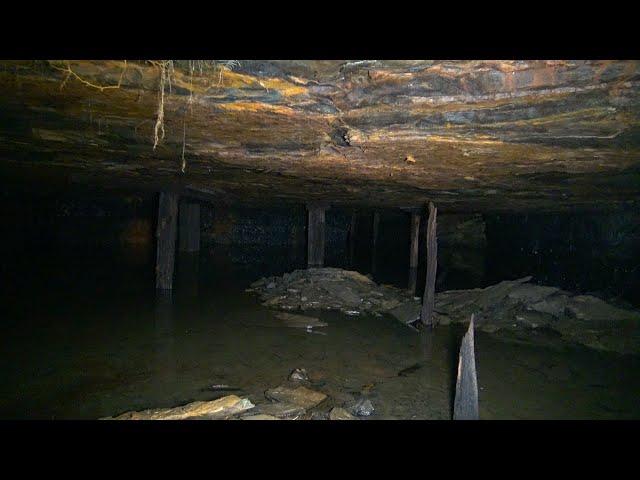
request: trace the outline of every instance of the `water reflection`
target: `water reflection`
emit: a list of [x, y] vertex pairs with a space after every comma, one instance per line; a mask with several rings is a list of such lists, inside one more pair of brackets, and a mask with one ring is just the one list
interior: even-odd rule
[[156, 294], [155, 317], [155, 336], [154, 353], [155, 381], [158, 383], [157, 388], [162, 391], [168, 385], [175, 383], [176, 377], [176, 367], [173, 312], [174, 308], [171, 291], [158, 291]]
[[199, 252], [181, 252], [177, 257], [177, 264], [176, 280], [178, 292], [182, 298], [189, 299], [194, 299], [198, 297], [199, 283], [199, 269], [200, 261]]

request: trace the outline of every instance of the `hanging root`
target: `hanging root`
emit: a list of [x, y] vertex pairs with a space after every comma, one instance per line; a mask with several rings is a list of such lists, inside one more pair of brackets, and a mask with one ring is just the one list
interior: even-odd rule
[[217, 87], [223, 87], [223, 76], [225, 71], [230, 71], [239, 66], [240, 66], [240, 62], [237, 60], [229, 60], [225, 61], [220, 61], [217, 66], [219, 71], [219, 76], [218, 83]]
[[127, 60], [124, 60], [124, 66], [119, 78], [117, 85], [98, 85], [90, 82], [84, 79], [72, 70], [69, 61], [66, 62], [66, 68], [62, 68], [52, 64], [50, 65], [57, 70], [67, 73], [60, 87], [61, 91], [67, 83], [70, 78], [72, 77], [76, 79], [85, 85], [89, 87], [97, 89], [101, 91], [112, 89], [117, 89], [121, 87], [122, 81], [126, 72], [127, 68]]
[[183, 134], [182, 151], [181, 160], [182, 158], [181, 168], [181, 172], [185, 174], [186, 163], [185, 156], [186, 134], [186, 110], [183, 119]]
[[159, 142], [163, 140], [165, 136], [164, 121], [164, 96], [166, 83], [169, 82], [170, 86], [170, 75], [171, 61], [164, 61], [160, 62], [154, 62], [160, 70], [160, 79], [158, 97], [158, 105], [156, 118], [156, 122], [154, 128], [154, 139], [153, 150], [155, 150]]
[[[182, 68], [188, 67], [190, 75], [190, 90], [188, 102], [189, 108], [185, 110], [183, 121], [183, 131], [181, 161], [181, 170], [184, 174], [186, 167], [185, 151], [186, 147], [186, 120], [187, 110], [193, 112], [193, 71], [198, 70], [201, 75], [207, 70], [214, 72], [218, 70], [218, 87], [222, 86], [225, 71], [230, 71], [240, 66], [240, 62], [236, 60], [188, 60], [185, 66], [184, 61], [164, 60], [147, 60], [148, 63], [158, 68], [160, 74], [159, 79], [158, 102], [153, 137], [153, 151], [165, 139], [164, 113], [165, 91], [167, 86], [171, 94], [172, 86], [172, 79], [175, 67]], [[68, 60], [64, 68], [54, 65], [50, 65], [54, 68], [67, 74], [60, 85], [62, 90], [72, 77], [87, 86], [101, 91], [120, 88], [127, 69], [127, 60], [124, 60], [124, 66], [116, 85], [100, 85], [92, 83], [83, 78], [73, 71]]]

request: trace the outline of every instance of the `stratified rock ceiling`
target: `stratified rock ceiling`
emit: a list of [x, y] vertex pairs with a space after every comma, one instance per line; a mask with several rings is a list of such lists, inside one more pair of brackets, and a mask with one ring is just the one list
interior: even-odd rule
[[[62, 178], [80, 183], [141, 189], [169, 189], [201, 195], [213, 200], [264, 203], [321, 201], [335, 205], [418, 207], [431, 199], [444, 211], [497, 211], [613, 208], [638, 204], [640, 189], [640, 63], [636, 61], [241, 61], [231, 70], [197, 70], [176, 66], [164, 98], [165, 140], [153, 150], [153, 132], [158, 106], [160, 69], [149, 61], [68, 61], [76, 76], [64, 72], [67, 62], [0, 61], [0, 166], [3, 176], [41, 183]], [[83, 82], [104, 86], [117, 84], [121, 87], [100, 90]], [[183, 144], [186, 167], [181, 172]]]

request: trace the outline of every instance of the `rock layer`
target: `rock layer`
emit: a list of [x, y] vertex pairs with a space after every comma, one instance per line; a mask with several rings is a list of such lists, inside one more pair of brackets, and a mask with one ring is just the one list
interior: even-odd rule
[[46, 181], [75, 181], [183, 191], [220, 201], [268, 202], [323, 202], [414, 207], [432, 199], [442, 211], [549, 210], [572, 208], [613, 208], [637, 200], [640, 191], [639, 170], [640, 63], [632, 61], [241, 61], [233, 69], [193, 70], [183, 62], [176, 62], [163, 98], [165, 138], [153, 149], [160, 76], [158, 65], [145, 61], [4, 61], [0, 62], [0, 166], [4, 177], [36, 182], [46, 171]]

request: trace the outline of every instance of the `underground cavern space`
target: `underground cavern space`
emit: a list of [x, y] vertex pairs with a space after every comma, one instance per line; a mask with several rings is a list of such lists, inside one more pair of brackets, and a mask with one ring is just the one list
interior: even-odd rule
[[106, 418], [378, 420], [451, 420], [463, 387], [461, 347], [471, 331], [473, 374], [479, 419], [640, 419], [640, 250], [639, 63], [628, 61], [0, 61], [0, 134], [2, 286], [0, 419], [102, 419]]

